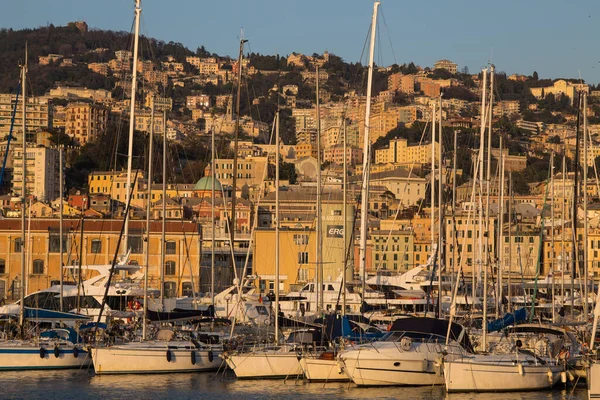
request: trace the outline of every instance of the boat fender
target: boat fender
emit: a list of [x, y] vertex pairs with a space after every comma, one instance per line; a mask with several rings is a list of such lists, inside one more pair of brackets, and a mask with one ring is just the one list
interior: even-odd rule
[[167, 362], [171, 362], [172, 358], [172, 355], [170, 350], [167, 350], [166, 355]]
[[58, 346], [55, 346], [54, 349], [54, 354], [55, 358], [58, 358], [60, 355], [60, 350]]
[[341, 360], [340, 362], [339, 360], [336, 362], [337, 366], [338, 374], [343, 374], [344, 370]]
[[194, 365], [196, 364], [196, 355], [195, 351], [192, 351], [191, 354], [191, 364]]
[[567, 376], [566, 372], [562, 371], [560, 375], [561, 379], [561, 383], [566, 384], [567, 382]]
[[45, 358], [46, 352], [46, 350], [42, 347], [40, 347], [39, 354], [41, 359]]
[[411, 348], [412, 341], [410, 337], [403, 337], [401, 340], [400, 345], [401, 343], [401, 348], [405, 351], [409, 351]]
[[554, 384], [554, 377], [553, 372], [549, 369], [548, 368], [547, 375], [550, 386]]
[[212, 350], [209, 350], [208, 353], [208, 358], [209, 362], [213, 362], [214, 356]]
[[567, 376], [570, 382], [571, 382], [575, 381], [575, 377], [570, 371], [566, 371]]
[[79, 353], [79, 349], [76, 347], [74, 347], [73, 350], [73, 354], [74, 358], [78, 358]]
[[520, 363], [517, 364], [518, 368], [518, 372], [520, 376], [523, 376], [524, 374], [524, 368], [522, 364]]

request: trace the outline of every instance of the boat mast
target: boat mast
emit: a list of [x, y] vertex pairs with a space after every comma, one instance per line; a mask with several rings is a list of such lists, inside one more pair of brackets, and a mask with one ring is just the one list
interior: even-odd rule
[[27, 64], [27, 45], [26, 43], [25, 58], [24, 62], [21, 68], [22, 78], [22, 187], [21, 210], [21, 277], [20, 300], [20, 307], [19, 324], [21, 328], [21, 335], [23, 335], [24, 313], [25, 281], [26, 265], [26, 255], [25, 251], [26, 247], [26, 218], [25, 214], [26, 204], [26, 123], [26, 81], [28, 65]]
[[554, 208], [555, 204], [554, 171], [554, 151], [552, 151], [551, 156], [551, 196], [552, 200], [551, 205], [551, 230], [552, 228], [551, 241], [552, 256], [550, 259], [551, 264], [552, 286], [552, 294], [551, 298], [552, 304], [552, 322], [555, 323], [556, 321], [555, 284], [555, 275], [556, 277], [555, 268], [555, 240], [554, 242], [555, 227]]
[[578, 239], [577, 230], [578, 200], [578, 191], [580, 190], [580, 186], [578, 174], [580, 166], [579, 152], [580, 144], [579, 127], [580, 129], [581, 97], [581, 92], [579, 92], [577, 104], [576, 140], [576, 147], [574, 161], [574, 180], [573, 193], [572, 216], [572, 230], [573, 228], [572, 241], [573, 245], [572, 250], [572, 262], [571, 287], [571, 318], [574, 318], [575, 292], [575, 277], [576, 271], [580, 277], [579, 264]]
[[438, 270], [438, 296], [437, 300], [438, 308], [437, 312], [438, 318], [442, 318], [442, 305], [441, 301], [442, 297], [442, 250], [443, 238], [442, 234], [443, 228], [443, 218], [442, 195], [442, 96], [440, 93], [439, 102], [439, 116], [438, 139], [438, 179], [439, 183], [438, 192], [438, 212], [439, 216], [438, 221], [438, 248], [437, 252]]
[[142, 339], [146, 341], [146, 318], [148, 298], [147, 291], [148, 291], [149, 269], [150, 239], [151, 230], [150, 223], [151, 205], [152, 199], [151, 195], [152, 191], [153, 171], [152, 169], [153, 165], [153, 144], [155, 112], [154, 98], [152, 102], [149, 138], [148, 163], [148, 171], [146, 211], [146, 238], [145, 261], [144, 288], [143, 316], [142, 329]]
[[363, 149], [363, 177], [361, 193], [361, 226], [359, 256], [360, 254], [359, 266], [362, 282], [362, 290], [363, 302], [365, 298], [366, 280], [366, 252], [368, 213], [369, 191], [370, 160], [371, 156], [371, 146], [369, 134], [370, 128], [371, 98], [374, 52], [378, 9], [380, 2], [375, 0], [374, 4], [372, 20], [371, 25], [370, 42], [367, 90], [366, 107], [364, 126]]
[[482, 328], [483, 332], [482, 339], [482, 344], [484, 351], [486, 347], [487, 335], [486, 317], [487, 319], [487, 281], [487, 272], [483, 244], [484, 225], [483, 227], [483, 204], [482, 200], [483, 194], [483, 185], [484, 177], [483, 173], [484, 167], [485, 136], [487, 111], [486, 104], [487, 72], [487, 67], [483, 71], [482, 105], [481, 110], [480, 143], [479, 158], [480, 167], [479, 170], [479, 198], [478, 202], [479, 206], [479, 220], [478, 225], [479, 229], [478, 236], [478, 247], [479, 259], [478, 261], [479, 269], [478, 273], [480, 286], [483, 282], [483, 319]]
[[457, 130], [454, 130], [454, 141], [453, 139], [454, 147], [453, 163], [452, 182], [452, 218], [453, 224], [452, 235], [453, 239], [452, 252], [452, 256], [451, 287], [455, 286], [454, 285], [454, 274], [456, 270], [457, 244], [458, 240], [457, 235], [455, 214], [456, 202], [456, 179], [457, 157]]
[[486, 181], [486, 194], [485, 237], [485, 249], [482, 255], [482, 259], [484, 271], [483, 288], [484, 307], [483, 310], [483, 348], [486, 349], [487, 335], [487, 315], [488, 279], [488, 270], [489, 266], [488, 262], [490, 258], [491, 251], [490, 232], [491, 227], [490, 210], [490, 192], [491, 170], [491, 152], [492, 130], [493, 103], [494, 73], [494, 67], [493, 63], [490, 67], [490, 87], [488, 111], [488, 121], [487, 156]]
[[[215, 252], [215, 192], [216, 176], [215, 163], [216, 165], [215, 156], [215, 138], [214, 123], [211, 132], [211, 153], [212, 157], [211, 164], [211, 212], [211, 285], [210, 289], [211, 295], [211, 304], [213, 308], [213, 312], [214, 314], [215, 300]], [[225, 204], [223, 201], [223, 207]]]
[[483, 186], [483, 167], [486, 123], [486, 100], [487, 78], [487, 67], [482, 70], [483, 77], [481, 110], [480, 131], [480, 145], [478, 157], [479, 167], [479, 187], [478, 206], [479, 210], [478, 217], [478, 234], [473, 236], [478, 236], [478, 261], [477, 259], [478, 269], [477, 273], [479, 280], [478, 284], [481, 285], [483, 260], [483, 208], [482, 204]]
[[[133, 61], [132, 79], [131, 90], [129, 136], [128, 148], [127, 167], [126, 204], [129, 203], [129, 199], [132, 194], [130, 189], [132, 177], [131, 178], [132, 169], [134, 132], [135, 124], [135, 101], [136, 97], [137, 75], [138, 52], [140, 17], [142, 9], [141, 8], [141, 0], [136, 0], [135, 11], [135, 27]], [[123, 244], [124, 242], [124, 249], [123, 253], [127, 253], [129, 246], [129, 242], [128, 238], [129, 232], [129, 218], [125, 218], [125, 226]]]
[[316, 190], [317, 198], [316, 221], [316, 279], [317, 313], [323, 310], [323, 292], [324, 276], [323, 271], [322, 248], [322, 183], [321, 164], [322, 160], [321, 153], [321, 136], [319, 86], [319, 68], [317, 64], [316, 69], [316, 104], [317, 136], [317, 186]]
[[499, 167], [499, 174], [500, 194], [498, 212], [498, 240], [496, 248], [498, 256], [497, 259], [497, 280], [496, 303], [496, 319], [499, 319], [500, 314], [504, 312], [502, 304], [503, 290], [503, 254], [502, 249], [503, 227], [504, 203], [504, 168], [503, 145], [503, 138], [501, 134], [499, 138], [500, 142], [500, 150], [498, 163]]
[[161, 284], [160, 291], [161, 311], [164, 307], [164, 284], [166, 240], [165, 234], [166, 230], [166, 192], [167, 170], [166, 163], [167, 165], [167, 150], [166, 127], [166, 110], [163, 110], [163, 132], [162, 177], [162, 215], [161, 238], [161, 249], [160, 254], [161, 254], [160, 283]]
[[565, 235], [566, 219], [566, 176], [566, 146], [565, 137], [563, 137], [563, 149], [562, 172], [562, 201], [561, 235], [561, 303], [564, 307], [565, 296], [564, 277], [566, 267]]
[[[435, 257], [435, 254], [433, 250], [435, 243], [435, 174], [435, 160], [436, 118], [436, 104], [434, 100], [432, 103], [432, 114], [431, 137], [431, 168], [430, 191], [430, 198], [431, 202], [430, 211], [430, 216], [431, 248], [431, 253], [432, 257]], [[431, 278], [433, 281], [433, 271], [435, 264], [434, 258], [432, 258], [433, 264], [431, 267]]]
[[584, 321], [588, 321], [589, 316], [588, 312], [588, 251], [587, 247], [588, 239], [588, 215], [587, 210], [588, 206], [587, 189], [588, 179], [587, 175], [588, 169], [588, 147], [587, 136], [588, 132], [587, 109], [587, 92], [583, 91], [582, 93], [583, 99], [583, 142], [584, 149], [583, 158], [583, 209], [584, 213], [583, 252], [584, 269], [583, 267], [584, 277], [583, 303], [584, 313]]
[[64, 179], [63, 172], [63, 147], [61, 144], [59, 147], [59, 215], [59, 229], [60, 265], [60, 286], [59, 303], [60, 311], [63, 312], [63, 288], [64, 284], [63, 269], [63, 244], [63, 205], [64, 197], [63, 189], [64, 191], [63, 184]]
[[344, 252], [343, 259], [342, 282], [342, 316], [346, 315], [346, 278], [348, 259], [348, 252], [349, 246], [347, 242], [347, 192], [346, 194], [347, 188], [347, 142], [346, 121], [345, 114], [343, 117], [343, 179], [342, 187], [343, 203], [343, 208], [342, 212], [343, 216], [343, 246]]
[[512, 293], [512, 287], [511, 289], [512, 280], [511, 282], [512, 264], [512, 208], [513, 193], [512, 182], [512, 171], [509, 171], [509, 190], [508, 213], [508, 228], [509, 250], [509, 254], [508, 258], [509, 260], [507, 293], [508, 301], [508, 312], [510, 312], [512, 307], [511, 297]]
[[234, 274], [237, 278], [237, 266], [235, 258], [235, 251], [234, 246], [236, 222], [236, 197], [238, 162], [237, 163], [240, 120], [240, 111], [241, 89], [243, 53], [244, 44], [248, 41], [241, 38], [239, 46], [238, 65], [238, 76], [236, 104], [236, 116], [234, 136], [234, 153], [233, 172], [232, 183], [231, 206], [231, 212], [229, 230], [232, 262], [232, 266]]
[[279, 164], [280, 166], [279, 157], [279, 109], [276, 113], [275, 146], [275, 156], [276, 160], [275, 175], [275, 195], [276, 199], [275, 210], [276, 217], [275, 231], [276, 235], [275, 252], [275, 310], [275, 342], [279, 343], [279, 294], [280, 272], [280, 221], [279, 198], [279, 188], [280, 184], [279, 177]]

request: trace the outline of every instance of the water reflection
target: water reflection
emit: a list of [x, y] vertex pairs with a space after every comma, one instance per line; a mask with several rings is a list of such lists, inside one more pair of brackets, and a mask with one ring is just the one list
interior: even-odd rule
[[176, 374], [95, 376], [92, 370], [80, 371], [0, 372], [0, 398], [15, 399], [109, 399], [140, 400], [145, 398], [160, 399], [277, 399], [293, 399], [297, 398], [320, 399], [399, 399], [423, 400], [427, 399], [472, 400], [503, 400], [512, 399], [529, 400], [546, 399], [550, 400], [587, 399], [587, 393], [583, 385], [574, 390], [567, 389], [539, 392], [526, 392], [505, 394], [447, 394], [442, 386], [432, 387], [392, 387], [358, 388], [350, 383], [310, 383], [292, 378], [285, 381], [277, 380], [236, 380], [231, 373], [219, 374], [212, 373]]

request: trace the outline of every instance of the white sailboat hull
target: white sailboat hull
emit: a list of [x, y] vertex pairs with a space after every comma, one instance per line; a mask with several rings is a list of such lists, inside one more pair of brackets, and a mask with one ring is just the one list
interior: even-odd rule
[[360, 386], [389, 386], [396, 385], [400, 386], [439, 385], [444, 383], [439, 364], [435, 359], [440, 357], [438, 352], [408, 351], [404, 352], [392, 349], [376, 349], [362, 348], [364, 349], [342, 353], [340, 357], [344, 362], [346, 374], [351, 378], [354, 383]]
[[600, 364], [595, 362], [589, 366], [587, 372], [587, 376], [588, 398], [591, 399], [600, 399]]
[[[0, 345], [0, 371], [17, 370], [34, 370], [73, 369], [87, 367], [91, 362], [89, 353], [80, 349], [75, 350], [73, 347], [59, 346], [58, 357], [57, 357], [53, 346], [47, 346], [21, 345], [16, 343]], [[77, 357], [74, 356], [77, 352]]]
[[349, 381], [350, 379], [346, 373], [344, 372], [343, 363], [336, 360], [326, 360], [315, 358], [309, 358], [305, 357], [300, 360], [300, 364], [305, 377], [309, 381], [324, 381], [328, 382], [339, 381]]
[[276, 379], [301, 376], [302, 370], [296, 352], [281, 353], [255, 352], [257, 353], [245, 353], [225, 356], [226, 363], [234, 372], [239, 379]]
[[464, 360], [444, 362], [444, 378], [447, 390], [452, 392], [524, 391], [549, 389], [559, 380], [562, 367], [557, 365], [527, 364], [518, 364], [510, 362], [500, 363], [495, 362], [487, 363]]
[[[165, 345], [161, 346], [124, 346], [94, 348], [92, 352], [94, 368], [97, 375], [110, 374], [137, 374], [160, 373], [193, 372], [198, 372], [216, 370], [220, 367], [222, 361], [219, 357], [222, 351], [216, 348], [212, 350], [207, 349], [185, 348], [169, 348]], [[167, 357], [168, 351], [170, 355], [170, 361]]]

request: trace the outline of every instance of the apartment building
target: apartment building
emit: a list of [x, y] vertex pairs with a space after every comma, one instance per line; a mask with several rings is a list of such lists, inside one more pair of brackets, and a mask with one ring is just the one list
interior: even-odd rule
[[[26, 127], [28, 135], [40, 130], [44, 130], [52, 127], [52, 109], [50, 104], [45, 100], [39, 97], [28, 97], [26, 103]], [[0, 94], [0, 138], [7, 136], [10, 132], [12, 114], [17, 100], [15, 94]], [[22, 140], [22, 122], [23, 116], [22, 111], [23, 107], [22, 96], [19, 96], [15, 117], [15, 123], [13, 129], [13, 137], [20, 141]]]
[[[34, 197], [38, 200], [48, 202], [60, 197], [60, 165], [59, 150], [55, 148], [27, 146], [26, 151], [26, 188], [27, 194]], [[12, 149], [13, 155], [13, 175], [11, 191], [15, 194], [22, 194], [23, 170], [23, 152], [21, 146], [17, 146]], [[63, 152], [63, 165], [65, 165], [64, 154]]]
[[102, 105], [91, 103], [76, 102], [68, 104], [65, 111], [65, 133], [74, 139], [78, 144], [83, 145], [94, 140], [106, 131], [109, 113], [108, 109]]

